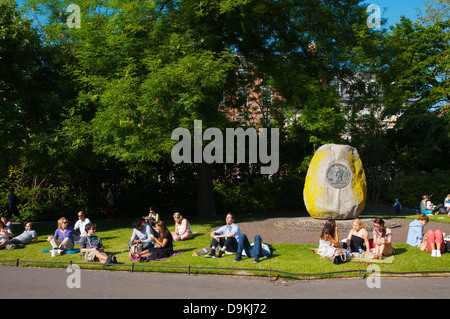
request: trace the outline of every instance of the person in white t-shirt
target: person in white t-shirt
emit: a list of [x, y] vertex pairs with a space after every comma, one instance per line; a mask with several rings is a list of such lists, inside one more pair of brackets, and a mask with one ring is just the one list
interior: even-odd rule
[[85, 215], [83, 211], [79, 211], [78, 214], [78, 219], [74, 227], [75, 230], [79, 230], [80, 237], [86, 236], [87, 234], [85, 227], [88, 223], [92, 223], [91, 222], [89, 219], [90, 218], [85, 217]]

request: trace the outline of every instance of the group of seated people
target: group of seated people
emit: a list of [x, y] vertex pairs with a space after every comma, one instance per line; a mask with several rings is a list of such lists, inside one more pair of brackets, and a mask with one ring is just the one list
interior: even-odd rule
[[[315, 250], [320, 256], [327, 258], [333, 257], [337, 248], [342, 248], [351, 252], [357, 252], [360, 248], [365, 251], [373, 251], [373, 258], [381, 260], [383, 256], [389, 256], [395, 253], [392, 243], [392, 230], [385, 225], [384, 219], [376, 218], [373, 222], [373, 239], [369, 240], [369, 233], [359, 218], [352, 220], [352, 227], [345, 241], [339, 241], [338, 228], [335, 221], [331, 219], [326, 222], [320, 235], [319, 248]], [[148, 215], [133, 222], [133, 231], [128, 246], [137, 245], [141, 246], [141, 250], [129, 253], [132, 258], [145, 259], [157, 259], [167, 257], [173, 254], [173, 242], [193, 238], [190, 223], [177, 212], [173, 214], [175, 225], [175, 232], [170, 232], [166, 225], [151, 206]], [[105, 254], [101, 239], [95, 235], [96, 225], [89, 220], [81, 210], [78, 214], [78, 219], [73, 228], [69, 226], [67, 218], [63, 217], [58, 220], [58, 227], [53, 235], [47, 238], [53, 249], [66, 251], [73, 250], [75, 243], [79, 243], [80, 251], [86, 261], [99, 261], [105, 266], [117, 262], [116, 256]], [[249, 241], [246, 234], [241, 233], [238, 225], [234, 223], [235, 216], [231, 213], [227, 213], [225, 220], [226, 224], [220, 228], [210, 233], [211, 238], [210, 251], [205, 258], [220, 258], [226, 251], [236, 253], [235, 263], [241, 260], [243, 255], [253, 258], [255, 263], [259, 262], [260, 257], [272, 254], [263, 244], [260, 235], [255, 236], [253, 246]], [[441, 257], [441, 253], [445, 251], [444, 234], [439, 230], [429, 230], [424, 237], [423, 230], [429, 219], [423, 212], [418, 219], [410, 223], [408, 233], [407, 244], [428, 250], [435, 257]], [[32, 228], [32, 223], [26, 223], [24, 232], [16, 237], [12, 238], [11, 223], [3, 216], [0, 222], [0, 250], [9, 245], [23, 245], [37, 241], [37, 234]], [[216, 249], [220, 247], [220, 250], [216, 253]]]
[[[173, 241], [189, 239], [193, 237], [189, 222], [177, 212], [173, 214], [175, 224], [175, 232], [171, 233], [167, 228], [164, 222], [159, 220], [159, 216], [150, 214], [145, 223], [141, 223], [141, 220], [136, 220], [133, 225], [134, 229], [129, 245], [138, 244], [142, 244], [142, 251], [130, 254], [131, 256], [140, 260], [145, 260], [145, 258], [156, 259], [170, 256], [173, 252]], [[234, 262], [241, 261], [243, 255], [254, 258], [255, 263], [259, 262], [259, 257], [267, 255], [271, 252], [263, 248], [261, 237], [256, 234], [254, 245], [251, 245], [246, 235], [241, 233], [238, 225], [234, 223], [234, 216], [231, 212], [226, 215], [226, 224], [210, 234], [212, 238], [210, 252], [204, 257], [211, 258], [220, 258], [226, 251], [237, 253]], [[216, 256], [216, 249], [221, 248]], [[154, 223], [154, 228], [151, 224]]]
[[[382, 260], [383, 256], [390, 256], [396, 253], [392, 245], [392, 230], [385, 226], [384, 220], [380, 218], [376, 218], [373, 222], [373, 239], [369, 241], [369, 233], [359, 218], [355, 218], [352, 223], [352, 227], [345, 241], [339, 241], [338, 228], [335, 221], [331, 219], [326, 222], [321, 233], [319, 243], [319, 248], [315, 250], [320, 256], [330, 259], [334, 257], [337, 248], [347, 249], [349, 253], [358, 252], [360, 248], [365, 251], [369, 251], [373, 250], [373, 258]], [[426, 250], [431, 253], [431, 257], [441, 257], [441, 253], [445, 252], [446, 249], [444, 240], [445, 234], [440, 230], [429, 230], [423, 235], [424, 227], [429, 221], [429, 217], [422, 212], [417, 220], [412, 221], [409, 225], [407, 239], [406, 243], [411, 246], [420, 247], [422, 251]]]
[[[177, 211], [173, 216], [175, 223], [175, 232], [171, 233], [164, 222], [159, 219], [159, 215], [155, 212], [154, 208], [150, 207], [148, 216], [138, 219], [133, 222], [133, 232], [128, 245], [138, 244], [142, 247], [142, 251], [131, 254], [131, 257], [156, 259], [170, 256], [173, 252], [173, 241], [189, 239], [193, 237], [189, 222], [180, 215]], [[58, 227], [53, 236], [49, 236], [47, 240], [55, 250], [69, 251], [74, 250], [74, 244], [79, 243], [81, 253], [86, 261], [99, 261], [105, 266], [118, 261], [114, 255], [108, 255], [104, 252], [104, 248], [101, 239], [95, 235], [96, 229], [96, 225], [89, 220], [81, 210], [78, 214], [78, 219], [74, 227], [68, 226], [68, 219], [63, 217], [58, 220]]]
[[383, 256], [389, 256], [394, 254], [395, 252], [392, 246], [392, 229], [385, 227], [384, 219], [376, 218], [373, 222], [373, 239], [369, 241], [369, 233], [359, 218], [357, 218], [352, 221], [352, 227], [345, 241], [339, 241], [338, 228], [335, 221], [331, 219], [326, 222], [321, 233], [317, 253], [324, 258], [332, 258], [335, 254], [336, 248], [341, 248], [345, 249], [350, 253], [357, 252], [361, 249], [365, 251], [370, 251], [373, 246], [373, 258], [381, 260]]
[[430, 200], [430, 196], [426, 195], [422, 195], [422, 200], [420, 203], [420, 212], [426, 215], [431, 215], [443, 213], [447, 213], [450, 218], [450, 195], [449, 193], [445, 199], [443, 204], [434, 205]]

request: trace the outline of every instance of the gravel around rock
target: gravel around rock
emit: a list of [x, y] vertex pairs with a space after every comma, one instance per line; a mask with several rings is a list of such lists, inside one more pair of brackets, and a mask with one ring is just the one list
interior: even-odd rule
[[[326, 220], [318, 220], [311, 217], [282, 217], [278, 218], [270, 218], [258, 221], [244, 222], [234, 221], [239, 225], [241, 232], [246, 234], [251, 242], [255, 235], [259, 234], [264, 242], [269, 243], [290, 243], [297, 244], [318, 245], [321, 231]], [[407, 236], [409, 225], [413, 219], [398, 218], [394, 217], [392, 218], [383, 218], [387, 227], [391, 228], [393, 233], [393, 243], [405, 243]], [[346, 238], [350, 230], [351, 226], [352, 220], [337, 220], [338, 233], [341, 240]], [[450, 223], [429, 222], [424, 229], [425, 234], [430, 229], [441, 229], [445, 234], [450, 234]], [[373, 224], [374, 218], [368, 218], [360, 217], [361, 220], [369, 232], [369, 238], [372, 238]]]

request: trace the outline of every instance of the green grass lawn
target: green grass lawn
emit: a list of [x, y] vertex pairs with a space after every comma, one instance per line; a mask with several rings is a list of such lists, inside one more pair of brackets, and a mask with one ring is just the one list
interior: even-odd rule
[[[226, 254], [220, 259], [208, 259], [203, 256], [192, 256], [194, 251], [209, 246], [211, 240], [209, 233], [223, 224], [223, 220], [204, 222], [191, 221], [191, 228], [194, 233], [194, 239], [174, 243], [174, 250], [182, 250], [182, 253], [162, 261], [152, 261], [140, 264], [139, 262], [129, 260], [127, 249], [127, 244], [132, 232], [131, 221], [105, 221], [97, 224], [97, 235], [102, 239], [107, 253], [114, 254], [122, 265], [115, 265], [106, 269], [111, 270], [131, 270], [131, 266], [134, 262], [134, 271], [149, 271], [180, 272], [187, 273], [187, 266], [191, 267], [190, 272], [202, 274], [212, 273], [269, 275], [268, 269], [273, 271], [272, 276], [278, 275], [283, 277], [296, 278], [302, 278], [310, 276], [299, 276], [291, 274], [316, 274], [329, 272], [354, 271], [361, 269], [364, 275], [367, 269], [367, 264], [358, 264], [352, 261], [339, 265], [335, 265], [309, 250], [309, 248], [317, 248], [317, 245], [304, 245], [281, 243], [273, 244], [274, 252], [272, 256], [266, 259], [261, 259], [260, 263], [254, 264], [252, 258], [245, 258], [237, 263], [233, 262], [235, 256]], [[81, 268], [102, 269], [101, 265], [97, 263], [90, 263], [86, 266], [84, 259], [78, 254], [69, 254], [52, 257], [49, 252], [44, 254], [43, 250], [52, 248], [46, 240], [48, 236], [52, 235], [56, 226], [48, 226], [39, 225], [34, 228], [38, 234], [38, 243], [28, 245], [22, 249], [0, 251], [0, 259], [4, 265], [7, 260], [14, 264], [18, 258], [21, 265], [31, 265], [51, 267], [67, 267], [69, 262], [80, 264]], [[419, 248], [409, 246], [405, 243], [393, 244], [396, 251], [394, 264], [377, 264], [382, 272], [407, 272], [450, 271], [450, 253], [444, 253], [441, 258], [432, 258], [430, 253], [420, 251]], [[349, 272], [338, 276], [358, 276], [358, 272]], [[233, 268], [231, 269], [198, 269], [194, 267], [202, 267]], [[15, 235], [19, 234], [22, 230], [18, 224], [14, 228]], [[174, 229], [173, 223], [168, 225], [170, 230]], [[322, 277], [337, 276], [337, 274], [321, 276]], [[285, 272], [290, 274], [281, 274], [275, 271]], [[153, 265], [165, 267], [149, 267]], [[29, 261], [40, 261], [35, 263]]]

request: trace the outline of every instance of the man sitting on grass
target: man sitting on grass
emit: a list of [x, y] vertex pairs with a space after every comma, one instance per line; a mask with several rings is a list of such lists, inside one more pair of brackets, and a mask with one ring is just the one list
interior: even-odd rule
[[[211, 248], [211, 252], [204, 257], [208, 258], [221, 258], [221, 257], [225, 251], [234, 252], [238, 250], [240, 231], [240, 229], [238, 225], [234, 223], [234, 214], [228, 213], [226, 217], [226, 224], [219, 229], [215, 231], [211, 232], [212, 241], [210, 246]], [[222, 248], [216, 257], [215, 251], [218, 246], [222, 246]]]
[[103, 245], [101, 239], [97, 236], [95, 236], [96, 228], [96, 224], [92, 223], [88, 223], [85, 227], [86, 232], [86, 236], [81, 237], [79, 242], [80, 250], [85, 260], [90, 262], [93, 261], [99, 261], [102, 263], [104, 268], [108, 266], [112, 263], [117, 263], [117, 260], [115, 256], [105, 254]]

